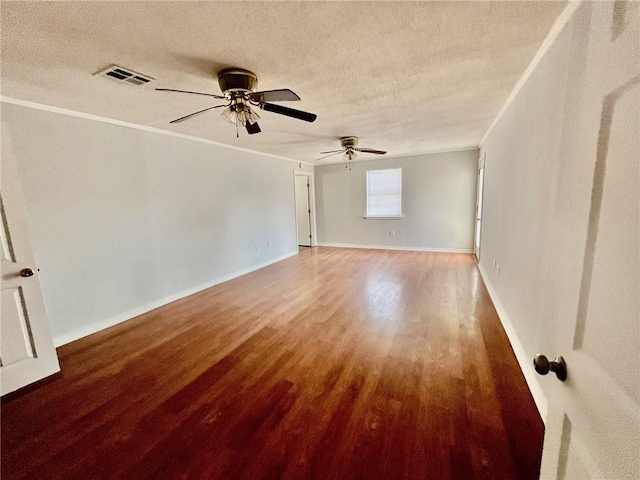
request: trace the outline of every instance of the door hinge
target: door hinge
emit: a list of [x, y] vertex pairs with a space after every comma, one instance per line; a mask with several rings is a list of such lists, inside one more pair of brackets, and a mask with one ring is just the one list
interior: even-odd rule
[[309, 208], [308, 212], [310, 215], [311, 212]]

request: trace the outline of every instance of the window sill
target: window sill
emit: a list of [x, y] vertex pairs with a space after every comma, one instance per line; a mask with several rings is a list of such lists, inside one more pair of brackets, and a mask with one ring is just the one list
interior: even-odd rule
[[405, 216], [404, 215], [394, 216], [366, 216], [366, 215], [362, 218], [369, 220], [401, 220], [405, 218]]

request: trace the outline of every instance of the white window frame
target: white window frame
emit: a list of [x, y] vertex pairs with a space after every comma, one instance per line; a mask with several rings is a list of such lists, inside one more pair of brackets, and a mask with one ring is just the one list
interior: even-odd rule
[[[370, 170], [366, 170], [365, 179], [366, 187], [366, 212], [364, 216], [365, 219], [382, 220], [397, 220], [405, 218], [402, 212], [402, 167], [395, 168], [390, 168]], [[400, 170], [400, 213], [396, 215], [373, 215], [369, 213], [369, 201], [370, 197], [369, 190], [369, 173], [372, 172], [389, 171], [393, 170]]]

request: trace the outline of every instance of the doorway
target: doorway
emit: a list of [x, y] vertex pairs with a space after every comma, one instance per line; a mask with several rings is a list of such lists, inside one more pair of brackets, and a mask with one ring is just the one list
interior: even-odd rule
[[485, 151], [480, 158], [478, 164], [477, 192], [476, 213], [474, 243], [474, 253], [478, 262], [480, 261], [480, 248], [481, 238], [482, 216], [484, 181], [484, 173], [486, 153]]
[[313, 174], [305, 172], [295, 172], [294, 177], [295, 206], [296, 218], [296, 226], [298, 247], [310, 247], [315, 245], [315, 217], [313, 181]]

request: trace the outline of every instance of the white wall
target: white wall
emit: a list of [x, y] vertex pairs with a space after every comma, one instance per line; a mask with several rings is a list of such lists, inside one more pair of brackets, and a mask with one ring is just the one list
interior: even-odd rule
[[2, 120], [9, 125], [25, 194], [33, 244], [54, 337], [59, 344], [89, 333], [221, 280], [255, 268], [297, 251], [293, 179], [297, 163], [229, 148], [11, 104], [2, 103]]
[[[474, 227], [475, 201], [478, 154], [477, 149], [455, 152], [353, 162], [351, 172], [342, 163], [315, 167], [315, 178], [319, 243], [323, 244], [425, 249], [449, 251], [472, 251]], [[366, 170], [392, 168], [403, 167], [402, 211], [405, 218], [400, 220], [363, 219], [366, 209]], [[389, 230], [394, 230], [395, 235], [390, 237]]]
[[[555, 247], [550, 242], [554, 218], [554, 195], [559, 159], [559, 149], [567, 82], [571, 35], [571, 28], [567, 28], [545, 55], [529, 79], [484, 142], [480, 151], [485, 154], [485, 180], [480, 264], [487, 276], [486, 280], [493, 286], [518, 338], [524, 347], [523, 357], [530, 360], [521, 368], [530, 372], [529, 378], [535, 378], [530, 363], [537, 352], [554, 352], [548, 341], [555, 332], [547, 319], [541, 317], [549, 251]], [[493, 267], [493, 257], [500, 266], [500, 275]]]

